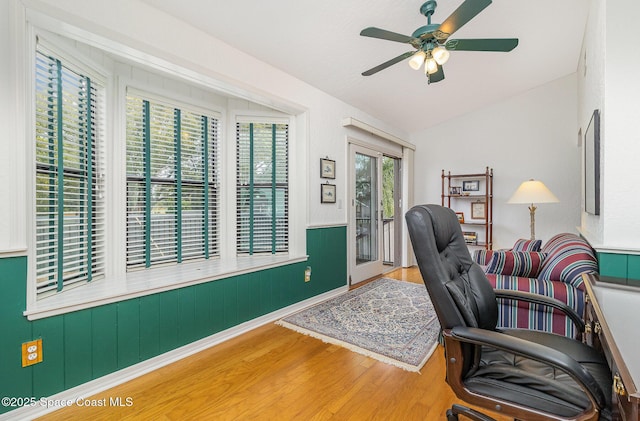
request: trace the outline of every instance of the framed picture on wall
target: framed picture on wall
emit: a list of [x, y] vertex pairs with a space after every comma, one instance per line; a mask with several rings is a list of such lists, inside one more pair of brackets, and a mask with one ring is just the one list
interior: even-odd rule
[[465, 222], [464, 215], [464, 213], [462, 212], [455, 212], [456, 215], [458, 220], [461, 224]]
[[327, 158], [320, 158], [320, 174], [321, 178], [331, 179], [335, 179], [335, 160], [331, 160]]
[[321, 184], [321, 203], [336, 203], [336, 185], [326, 183], [328, 184]]
[[590, 214], [600, 215], [600, 114], [597, 108], [593, 113], [590, 121], [584, 135], [584, 173], [585, 211]]

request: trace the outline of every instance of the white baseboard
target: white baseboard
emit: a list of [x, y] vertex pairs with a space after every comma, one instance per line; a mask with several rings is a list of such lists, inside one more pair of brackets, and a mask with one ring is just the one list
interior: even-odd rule
[[209, 348], [261, 326], [274, 321], [305, 308], [341, 294], [348, 290], [348, 286], [343, 286], [249, 321], [202, 339], [120, 370], [48, 397], [38, 400], [32, 405], [22, 407], [0, 415], [0, 421], [9, 420], [32, 420], [59, 409], [78, 400], [82, 400], [111, 388], [127, 382], [148, 373]]

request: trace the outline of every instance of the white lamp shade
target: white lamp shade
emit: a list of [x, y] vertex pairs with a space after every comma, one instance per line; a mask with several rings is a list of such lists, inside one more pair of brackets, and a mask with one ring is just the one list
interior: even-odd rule
[[523, 182], [507, 202], [510, 204], [523, 204], [546, 203], [556, 203], [560, 200], [540, 181], [531, 179], [531, 180]]
[[425, 73], [428, 74], [433, 74], [433, 73], [437, 72], [438, 68], [437, 62], [432, 58], [427, 58], [425, 62]]
[[443, 46], [439, 46], [434, 49], [432, 53], [434, 58], [439, 65], [442, 65], [446, 63], [449, 58], [450, 54], [448, 50]]
[[421, 67], [425, 60], [426, 54], [424, 51], [419, 51], [413, 55], [409, 62], [410, 67], [415, 70], [417, 70]]

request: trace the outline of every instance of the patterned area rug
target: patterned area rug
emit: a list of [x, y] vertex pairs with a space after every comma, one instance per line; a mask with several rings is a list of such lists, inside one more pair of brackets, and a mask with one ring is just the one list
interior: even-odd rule
[[336, 344], [357, 352], [410, 371], [419, 371], [435, 349], [440, 328], [434, 309], [424, 285], [390, 279], [382, 278], [284, 318], [275, 323], [301, 333], [315, 337], [329, 343]]

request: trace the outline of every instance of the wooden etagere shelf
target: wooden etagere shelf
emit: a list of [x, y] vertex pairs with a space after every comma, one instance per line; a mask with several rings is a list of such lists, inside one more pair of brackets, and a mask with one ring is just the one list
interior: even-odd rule
[[[493, 246], [493, 168], [486, 167], [485, 173], [454, 173], [442, 171], [442, 187], [441, 204], [454, 210], [458, 216], [468, 246], [491, 250]], [[480, 231], [473, 230], [479, 227]]]

